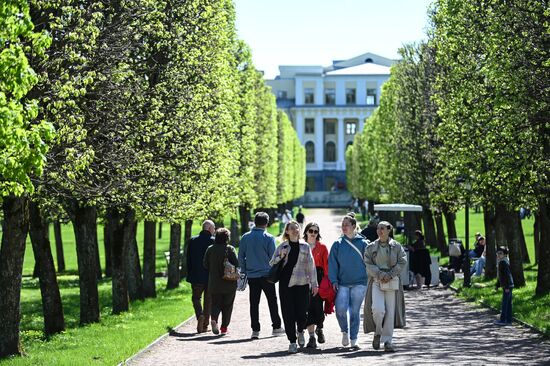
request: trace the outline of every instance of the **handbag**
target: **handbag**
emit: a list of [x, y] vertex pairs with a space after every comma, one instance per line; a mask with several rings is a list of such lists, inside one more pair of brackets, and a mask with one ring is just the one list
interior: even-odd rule
[[247, 284], [247, 277], [246, 273], [242, 272], [239, 271], [239, 269], [237, 270], [240, 272], [239, 280], [238, 278], [237, 283], [237, 291], [242, 291], [246, 290]]
[[385, 283], [381, 282], [380, 283], [380, 289], [383, 291], [395, 291], [399, 289], [399, 277], [393, 277], [390, 281]]
[[267, 282], [275, 284], [276, 283], [280, 280], [281, 275], [284, 265], [284, 259], [282, 259], [276, 264], [275, 264], [270, 268], [269, 273], [267, 277]]
[[225, 255], [223, 263], [223, 274], [222, 279], [229, 281], [236, 281], [240, 278], [240, 274], [235, 265], [231, 264], [228, 258], [228, 250], [226, 247]]

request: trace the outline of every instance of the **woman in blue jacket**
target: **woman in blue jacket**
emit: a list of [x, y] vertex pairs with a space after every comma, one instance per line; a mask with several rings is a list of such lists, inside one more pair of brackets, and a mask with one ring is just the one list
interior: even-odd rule
[[[333, 286], [336, 293], [337, 293], [335, 301], [336, 315], [342, 334], [342, 345], [346, 348], [350, 343], [351, 337], [351, 348], [359, 348], [357, 339], [359, 330], [360, 320], [360, 307], [365, 296], [367, 285], [367, 273], [363, 258], [367, 243], [364, 237], [356, 232], [357, 224], [356, 220], [353, 216], [346, 215], [342, 221], [342, 231], [343, 235], [336, 241], [332, 245], [328, 261], [329, 273], [328, 277]], [[349, 314], [349, 326], [348, 323], [348, 312]]]

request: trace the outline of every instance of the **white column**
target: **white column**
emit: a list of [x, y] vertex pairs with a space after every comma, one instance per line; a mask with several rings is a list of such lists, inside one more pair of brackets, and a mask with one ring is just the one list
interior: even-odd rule
[[366, 80], [362, 79], [357, 81], [356, 100], [356, 104], [359, 105], [365, 105], [366, 103], [366, 88], [367, 90], [366, 84]]
[[301, 113], [297, 113], [295, 119], [295, 125], [297, 136], [302, 145], [304, 145], [304, 117]]
[[324, 131], [323, 120], [322, 115], [317, 114], [315, 117], [315, 162], [316, 170], [323, 170], [324, 153]]
[[366, 119], [366, 115], [361, 115], [357, 118], [359, 118], [358, 129], [357, 134], [361, 133], [363, 131], [365, 119]]
[[380, 104], [381, 90], [383, 83], [383, 81], [379, 80], [378, 82], [377, 80], [377, 85], [376, 105], [378, 105]]
[[344, 119], [342, 118], [338, 118], [338, 122], [337, 143], [337, 170], [341, 170], [345, 169], [345, 154], [344, 131]]
[[336, 105], [344, 105], [346, 104], [345, 95], [345, 81], [343, 80], [337, 80], [336, 83], [335, 91], [336, 97], [335, 95], [336, 102], [335, 100]]
[[317, 79], [319, 80], [316, 80], [315, 97], [315, 101], [314, 99], [316, 105], [323, 105], [324, 103], [324, 95], [323, 80], [321, 79]]
[[302, 79], [298, 78], [296, 78], [295, 81], [295, 101], [296, 105], [302, 105], [304, 104], [304, 100], [303, 85]]

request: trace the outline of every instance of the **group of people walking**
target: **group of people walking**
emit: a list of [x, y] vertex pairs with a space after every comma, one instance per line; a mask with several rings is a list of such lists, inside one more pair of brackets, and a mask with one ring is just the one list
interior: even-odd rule
[[[282, 236], [283, 242], [277, 247], [273, 236], [266, 231], [270, 216], [264, 212], [258, 212], [254, 218], [254, 228], [241, 237], [238, 255], [229, 242], [230, 232], [223, 228], [215, 230], [213, 222], [208, 220], [203, 223], [203, 231], [197, 236], [192, 238], [187, 251], [188, 280], [191, 284], [193, 292], [192, 299], [197, 319], [197, 333], [208, 331], [208, 317], [214, 334], [227, 333], [236, 292], [236, 282], [223, 279], [223, 262], [227, 261], [240, 268], [248, 277], [251, 339], [259, 338], [262, 330], [259, 318], [259, 305], [262, 291], [267, 300], [271, 318], [271, 335], [286, 335], [289, 342], [288, 353], [295, 353], [302, 347], [316, 348], [318, 343], [325, 343], [323, 328], [325, 315], [331, 312], [333, 302], [342, 337], [341, 342], [344, 347], [359, 348], [360, 308], [364, 302], [363, 329], [365, 333], [374, 333], [372, 344], [373, 348], [394, 352], [393, 333], [395, 327], [403, 327], [405, 323], [405, 311], [403, 287], [399, 276], [407, 260], [403, 247], [389, 236], [393, 226], [389, 222], [380, 221], [376, 228], [377, 238], [371, 242], [361, 235], [354, 214], [347, 214], [341, 221], [342, 236], [332, 244], [330, 252], [322, 241], [320, 226], [314, 222], [307, 223], [303, 230], [297, 221], [290, 220], [285, 224]], [[270, 278], [270, 269], [281, 266], [278, 282], [282, 319], [279, 315], [275, 285]], [[221, 326], [217, 327], [220, 312], [222, 316]], [[306, 330], [309, 338], [306, 346]]]

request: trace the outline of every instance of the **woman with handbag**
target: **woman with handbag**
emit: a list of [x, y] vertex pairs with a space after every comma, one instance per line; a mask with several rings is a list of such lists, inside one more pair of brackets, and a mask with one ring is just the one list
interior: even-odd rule
[[372, 347], [378, 351], [381, 341], [384, 345], [384, 351], [391, 352], [395, 351], [392, 341], [394, 328], [403, 328], [405, 324], [405, 307], [403, 289], [400, 278], [400, 274], [407, 261], [404, 249], [398, 242], [389, 237], [390, 233], [393, 228], [388, 221], [380, 221], [377, 227], [378, 239], [369, 245], [365, 253], [365, 262], [369, 277], [368, 286], [364, 308], [364, 333], [374, 332]]
[[[358, 337], [360, 322], [360, 308], [365, 296], [367, 285], [367, 274], [363, 258], [364, 252], [367, 246], [367, 241], [363, 236], [357, 233], [357, 223], [355, 217], [348, 214], [342, 220], [341, 226], [343, 235], [338, 240], [334, 242], [331, 248], [328, 263], [328, 276], [336, 294], [335, 305], [336, 311], [336, 315], [342, 334], [342, 346], [347, 347], [350, 343], [351, 338], [351, 348], [359, 348], [358, 341]], [[348, 312], [349, 314], [349, 324], [348, 321]]]
[[[328, 276], [328, 250], [326, 246], [320, 242], [321, 237], [318, 223], [311, 222], [306, 225], [303, 234], [303, 238], [309, 245], [311, 249], [316, 269], [318, 283], [320, 284], [324, 276]], [[317, 342], [324, 343], [325, 339], [323, 331], [324, 315], [323, 300], [319, 294], [314, 295], [310, 294], [310, 301], [307, 319], [307, 328], [309, 335], [309, 340], [307, 344], [307, 348], [317, 348]], [[317, 334], [317, 340], [314, 335]]]
[[307, 312], [309, 305], [309, 295], [310, 291], [315, 296], [318, 292], [318, 287], [317, 276], [313, 256], [310, 247], [306, 242], [300, 241], [300, 227], [298, 223], [292, 220], [285, 225], [283, 236], [284, 242], [277, 247], [270, 262], [270, 266], [276, 266], [284, 260], [279, 279], [279, 294], [281, 301], [281, 309], [285, 328], [285, 332], [290, 343], [288, 350], [289, 353], [297, 353], [298, 347], [296, 343], [297, 339], [301, 348], [305, 346], [304, 328], [306, 328]]
[[[235, 248], [228, 244], [230, 239], [230, 231], [224, 228], [216, 229], [214, 244], [207, 248], [203, 261], [203, 265], [209, 272], [209, 279], [208, 286], [211, 298], [211, 326], [213, 334], [227, 334], [234, 303], [239, 275], [236, 269], [239, 264], [236, 253]], [[218, 318], [221, 311], [222, 319], [221, 327], [218, 329]]]

